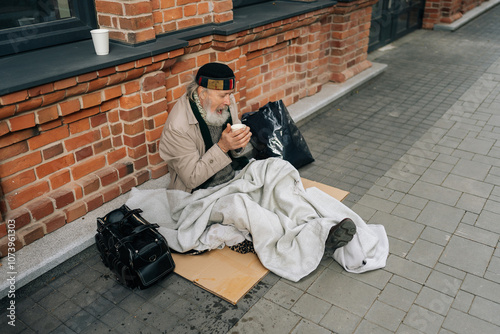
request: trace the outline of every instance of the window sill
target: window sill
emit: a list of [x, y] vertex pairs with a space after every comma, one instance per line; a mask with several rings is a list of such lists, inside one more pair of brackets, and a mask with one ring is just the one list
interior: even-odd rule
[[332, 6], [336, 4], [337, 0], [319, 0], [312, 2], [282, 1], [267, 2], [245, 7], [233, 9], [233, 22], [218, 25], [212, 24], [202, 26], [160, 36], [154, 42], [134, 47], [118, 43], [110, 42], [110, 53], [105, 56], [96, 56], [91, 39], [22, 53], [0, 58], [0, 96], [90, 72], [107, 68], [125, 63], [171, 51], [188, 46], [188, 40], [214, 34], [226, 36], [274, 22]]

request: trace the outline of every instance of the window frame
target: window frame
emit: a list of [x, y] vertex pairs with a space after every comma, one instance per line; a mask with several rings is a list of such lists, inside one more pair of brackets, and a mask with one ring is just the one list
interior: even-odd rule
[[0, 30], [0, 57], [15, 54], [26, 51], [38, 49], [66, 43], [78, 41], [91, 38], [90, 31], [92, 29], [97, 28], [97, 18], [94, 1], [92, 0], [69, 0], [70, 4], [74, 10], [73, 17], [47, 22]]

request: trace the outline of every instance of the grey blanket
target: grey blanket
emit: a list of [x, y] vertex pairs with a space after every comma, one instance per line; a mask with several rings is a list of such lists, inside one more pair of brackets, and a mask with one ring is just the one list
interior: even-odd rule
[[160, 225], [160, 232], [166, 237], [171, 248], [179, 252], [185, 252], [193, 249], [200, 250], [217, 248], [251, 238], [256, 252], [262, 264], [271, 271], [282, 277], [296, 282], [317, 268], [325, 251], [325, 242], [330, 228], [346, 217], [350, 218], [356, 223], [358, 232], [353, 240], [346, 246], [337, 250], [333, 256], [347, 270], [353, 272], [362, 272], [383, 267], [388, 255], [388, 243], [384, 228], [380, 225], [368, 225], [355, 213], [337, 200], [316, 188], [304, 189], [298, 171], [289, 163], [280, 159], [253, 161], [232, 180], [220, 186], [196, 191], [192, 194], [174, 190], [138, 190], [134, 188], [127, 203], [130, 207], [143, 209], [145, 218]]

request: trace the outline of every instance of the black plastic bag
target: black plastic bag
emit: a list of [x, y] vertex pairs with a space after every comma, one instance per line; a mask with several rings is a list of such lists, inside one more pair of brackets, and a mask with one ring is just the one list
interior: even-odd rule
[[250, 127], [252, 134], [251, 142], [257, 152], [256, 159], [265, 159], [271, 157], [276, 157], [281, 158], [289, 162], [297, 169], [305, 165], [314, 161], [314, 159], [302, 135], [290, 115], [286, 107], [281, 100], [274, 102], [270, 102], [255, 112], [250, 112], [243, 115], [241, 119], [242, 123]]

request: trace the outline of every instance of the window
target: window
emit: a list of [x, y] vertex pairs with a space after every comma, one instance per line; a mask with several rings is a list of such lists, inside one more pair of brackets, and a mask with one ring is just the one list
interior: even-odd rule
[[97, 26], [96, 14], [93, 0], [1, 0], [0, 5], [0, 56], [61, 44], [91, 38], [89, 31]]

